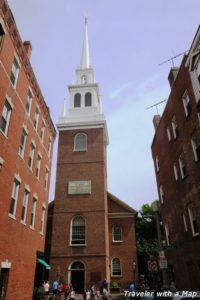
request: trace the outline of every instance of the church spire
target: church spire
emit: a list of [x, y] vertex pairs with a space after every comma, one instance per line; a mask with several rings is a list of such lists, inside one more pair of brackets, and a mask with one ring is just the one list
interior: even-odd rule
[[82, 56], [81, 60], [80, 69], [86, 69], [90, 68], [90, 60], [89, 49], [88, 36], [87, 21], [87, 17], [85, 17], [85, 30], [83, 46], [82, 52]]

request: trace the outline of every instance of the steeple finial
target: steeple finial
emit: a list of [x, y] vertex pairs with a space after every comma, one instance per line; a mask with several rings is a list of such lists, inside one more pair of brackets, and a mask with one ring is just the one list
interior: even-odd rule
[[84, 40], [83, 44], [82, 55], [80, 67], [82, 69], [86, 69], [90, 68], [90, 60], [89, 49], [88, 36], [88, 32], [87, 27], [88, 19], [86, 15], [85, 17], [85, 29]]

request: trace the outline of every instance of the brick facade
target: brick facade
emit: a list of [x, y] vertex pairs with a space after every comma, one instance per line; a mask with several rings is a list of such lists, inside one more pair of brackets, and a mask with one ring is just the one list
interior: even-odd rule
[[[156, 130], [152, 145], [152, 154], [155, 164], [155, 169], [158, 189], [161, 205], [161, 213], [166, 235], [166, 253], [169, 265], [173, 270], [177, 287], [179, 290], [196, 289], [200, 289], [200, 211], [200, 184], [199, 186], [200, 179], [198, 149], [200, 142], [199, 98], [200, 84], [196, 79], [196, 71], [191, 65], [195, 48], [199, 42], [199, 29], [188, 55], [183, 58], [180, 68], [175, 70], [171, 70], [169, 78], [171, 87], [171, 92], [164, 111]], [[192, 145], [194, 137], [197, 142], [196, 155]], [[184, 99], [187, 98], [187, 106]], [[196, 57], [196, 63], [198, 63], [198, 58]]]
[[[2, 285], [0, 291], [2, 299], [30, 300], [32, 296], [36, 265], [37, 251], [44, 252], [45, 225], [46, 221], [48, 203], [49, 183], [51, 170], [52, 148], [56, 133], [50, 117], [49, 110], [44, 100], [29, 61], [31, 46], [28, 41], [23, 45], [14, 20], [12, 14], [6, 1], [0, 0], [0, 24], [1, 28], [0, 47], [0, 165], [0, 208], [1, 212], [0, 225], [0, 277], [1, 285], [6, 276], [3, 276], [4, 272], [8, 275], [8, 280], [6, 298], [3, 297]], [[36, 108], [38, 109], [39, 115], [37, 128], [34, 128], [34, 121]], [[31, 217], [33, 210], [33, 198], [36, 202], [35, 219]], [[31, 95], [31, 104], [28, 109], [27, 103], [28, 93]], [[31, 143], [34, 149], [34, 155], [30, 160], [30, 153]], [[17, 63], [17, 67], [16, 74], [13, 65], [15, 59]], [[16, 179], [18, 192], [14, 188], [14, 181]], [[43, 229], [41, 226], [42, 215], [44, 216], [43, 223]], [[43, 125], [45, 127], [43, 135], [41, 132]], [[42, 159], [39, 167], [38, 157]], [[25, 135], [25, 141], [22, 137], [22, 131]], [[47, 182], [45, 187], [45, 177]], [[24, 197], [26, 192], [27, 198]]]

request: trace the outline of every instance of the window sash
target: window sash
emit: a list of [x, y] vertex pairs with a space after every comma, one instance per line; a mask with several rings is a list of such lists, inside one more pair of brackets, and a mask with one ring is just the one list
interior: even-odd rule
[[116, 258], [112, 260], [112, 276], [121, 276], [121, 264], [119, 259]]
[[74, 150], [77, 151], [86, 151], [87, 149], [87, 138], [86, 134], [82, 133], [80, 133], [75, 136], [74, 146]]
[[193, 237], [194, 236], [195, 236], [199, 235], [199, 231], [197, 221], [196, 214], [194, 210], [195, 209], [189, 208], [188, 209], [189, 215], [191, 227]]
[[24, 157], [25, 147], [27, 136], [27, 134], [24, 128], [23, 127], [22, 132], [21, 138], [20, 140], [19, 153], [21, 157]]
[[19, 69], [19, 65], [16, 59], [17, 58], [14, 58], [11, 71], [10, 78], [11, 81], [13, 85], [16, 85], [18, 75]]
[[8, 126], [9, 126], [10, 119], [12, 108], [8, 101], [6, 100], [3, 108], [1, 121], [0, 124], [0, 128], [4, 134], [7, 134], [8, 130]]
[[45, 214], [45, 209], [43, 206], [42, 211], [41, 221], [40, 228], [40, 233], [43, 234], [44, 234], [44, 228]]
[[31, 144], [30, 152], [29, 156], [28, 165], [31, 170], [32, 170], [34, 157], [35, 148], [33, 144]]
[[27, 190], [25, 190], [24, 195], [22, 208], [21, 221], [24, 223], [26, 223], [27, 209], [28, 205], [29, 193]]
[[37, 163], [36, 170], [36, 177], [39, 179], [40, 174], [41, 162], [42, 159], [40, 155], [38, 155]]
[[116, 225], [114, 226], [113, 227], [113, 241], [121, 241], [122, 240], [121, 227], [117, 225]]
[[33, 198], [32, 209], [31, 213], [30, 226], [33, 228], [35, 224], [35, 217], [36, 213], [37, 199]]
[[175, 180], [177, 181], [178, 179], [178, 171], [175, 163], [173, 166]]
[[16, 213], [17, 202], [18, 200], [19, 188], [20, 184], [15, 178], [14, 180], [12, 194], [11, 199], [9, 211], [9, 214], [15, 217]]
[[27, 96], [26, 109], [27, 114], [30, 115], [32, 100], [32, 95], [30, 91], [29, 91]]

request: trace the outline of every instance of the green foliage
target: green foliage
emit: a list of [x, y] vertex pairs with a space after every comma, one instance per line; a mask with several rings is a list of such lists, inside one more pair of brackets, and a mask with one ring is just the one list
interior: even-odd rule
[[111, 286], [112, 289], [119, 288], [119, 286], [117, 282], [113, 282], [112, 281]]

